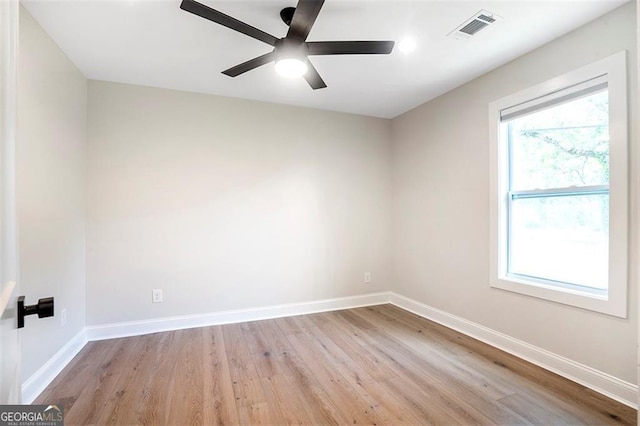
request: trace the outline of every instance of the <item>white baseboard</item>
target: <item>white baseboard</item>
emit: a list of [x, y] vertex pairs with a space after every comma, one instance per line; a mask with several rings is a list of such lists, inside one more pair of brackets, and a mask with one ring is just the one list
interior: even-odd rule
[[389, 303], [390, 297], [390, 292], [381, 292], [362, 295], [336, 298], [307, 302], [275, 305], [258, 308], [225, 311], [203, 314], [180, 316], [148, 320], [126, 322], [86, 327], [87, 337], [89, 341], [141, 335], [159, 332], [209, 326], [276, 318], [329, 311]]
[[42, 392], [71, 361], [87, 343], [85, 330], [83, 329], [78, 333], [66, 344], [48, 361], [22, 384], [22, 404], [31, 404]]
[[259, 308], [226, 311], [213, 313], [117, 323], [95, 326], [89, 326], [79, 333], [22, 385], [23, 403], [30, 404], [62, 370], [84, 346], [89, 341], [142, 335], [151, 333], [208, 326], [276, 318], [391, 303], [403, 309], [477, 339], [585, 386], [633, 408], [637, 408], [638, 386], [627, 382], [605, 373], [465, 319], [392, 292], [382, 292], [362, 295], [328, 299], [308, 302], [276, 305]]
[[605, 373], [504, 334], [409, 298], [391, 292], [390, 303], [415, 314], [450, 328], [486, 343], [580, 384], [633, 408], [638, 409], [638, 386], [627, 382]]

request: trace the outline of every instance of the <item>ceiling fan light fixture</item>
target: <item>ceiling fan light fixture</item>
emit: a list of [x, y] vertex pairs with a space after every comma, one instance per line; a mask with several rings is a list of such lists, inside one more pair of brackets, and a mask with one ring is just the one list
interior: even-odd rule
[[306, 43], [294, 39], [292, 40], [285, 38], [278, 41], [275, 46], [275, 68], [279, 75], [290, 78], [302, 77], [308, 70], [307, 58], [308, 50]]
[[275, 66], [277, 73], [282, 76], [289, 78], [295, 78], [303, 76], [307, 72], [308, 68], [306, 61], [298, 58], [283, 58], [276, 61]]

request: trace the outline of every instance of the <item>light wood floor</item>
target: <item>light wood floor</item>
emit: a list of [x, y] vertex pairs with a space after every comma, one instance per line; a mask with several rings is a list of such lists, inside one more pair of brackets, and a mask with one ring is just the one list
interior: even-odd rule
[[89, 343], [37, 400], [39, 404], [59, 403], [65, 406], [65, 424], [167, 424], [171, 425], [204, 424], [443, 424], [545, 424], [636, 424], [636, 411], [581, 386], [473, 339], [389, 305], [270, 320], [169, 332]]

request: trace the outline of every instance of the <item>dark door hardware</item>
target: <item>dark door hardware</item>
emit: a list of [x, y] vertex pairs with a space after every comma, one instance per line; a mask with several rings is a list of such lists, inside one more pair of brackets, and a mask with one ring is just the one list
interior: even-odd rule
[[24, 317], [28, 315], [37, 314], [39, 319], [40, 318], [50, 317], [54, 316], [54, 299], [55, 298], [51, 297], [40, 299], [36, 305], [24, 305], [25, 296], [20, 296], [18, 299], [18, 328], [24, 328]]

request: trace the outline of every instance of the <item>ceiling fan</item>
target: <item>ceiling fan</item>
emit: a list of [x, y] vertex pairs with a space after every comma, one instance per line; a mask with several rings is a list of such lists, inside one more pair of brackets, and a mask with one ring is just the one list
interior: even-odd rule
[[387, 54], [391, 53], [395, 41], [306, 41], [306, 40], [325, 0], [299, 0], [296, 7], [288, 7], [281, 10], [279, 17], [290, 27], [285, 37], [278, 38], [252, 26], [200, 3], [194, 0], [183, 0], [179, 8], [263, 42], [274, 47], [272, 51], [221, 72], [231, 77], [235, 77], [246, 72], [271, 62], [276, 61], [276, 70], [283, 75], [293, 77], [303, 76], [314, 90], [327, 87], [318, 72], [309, 60], [308, 56], [319, 55]]

